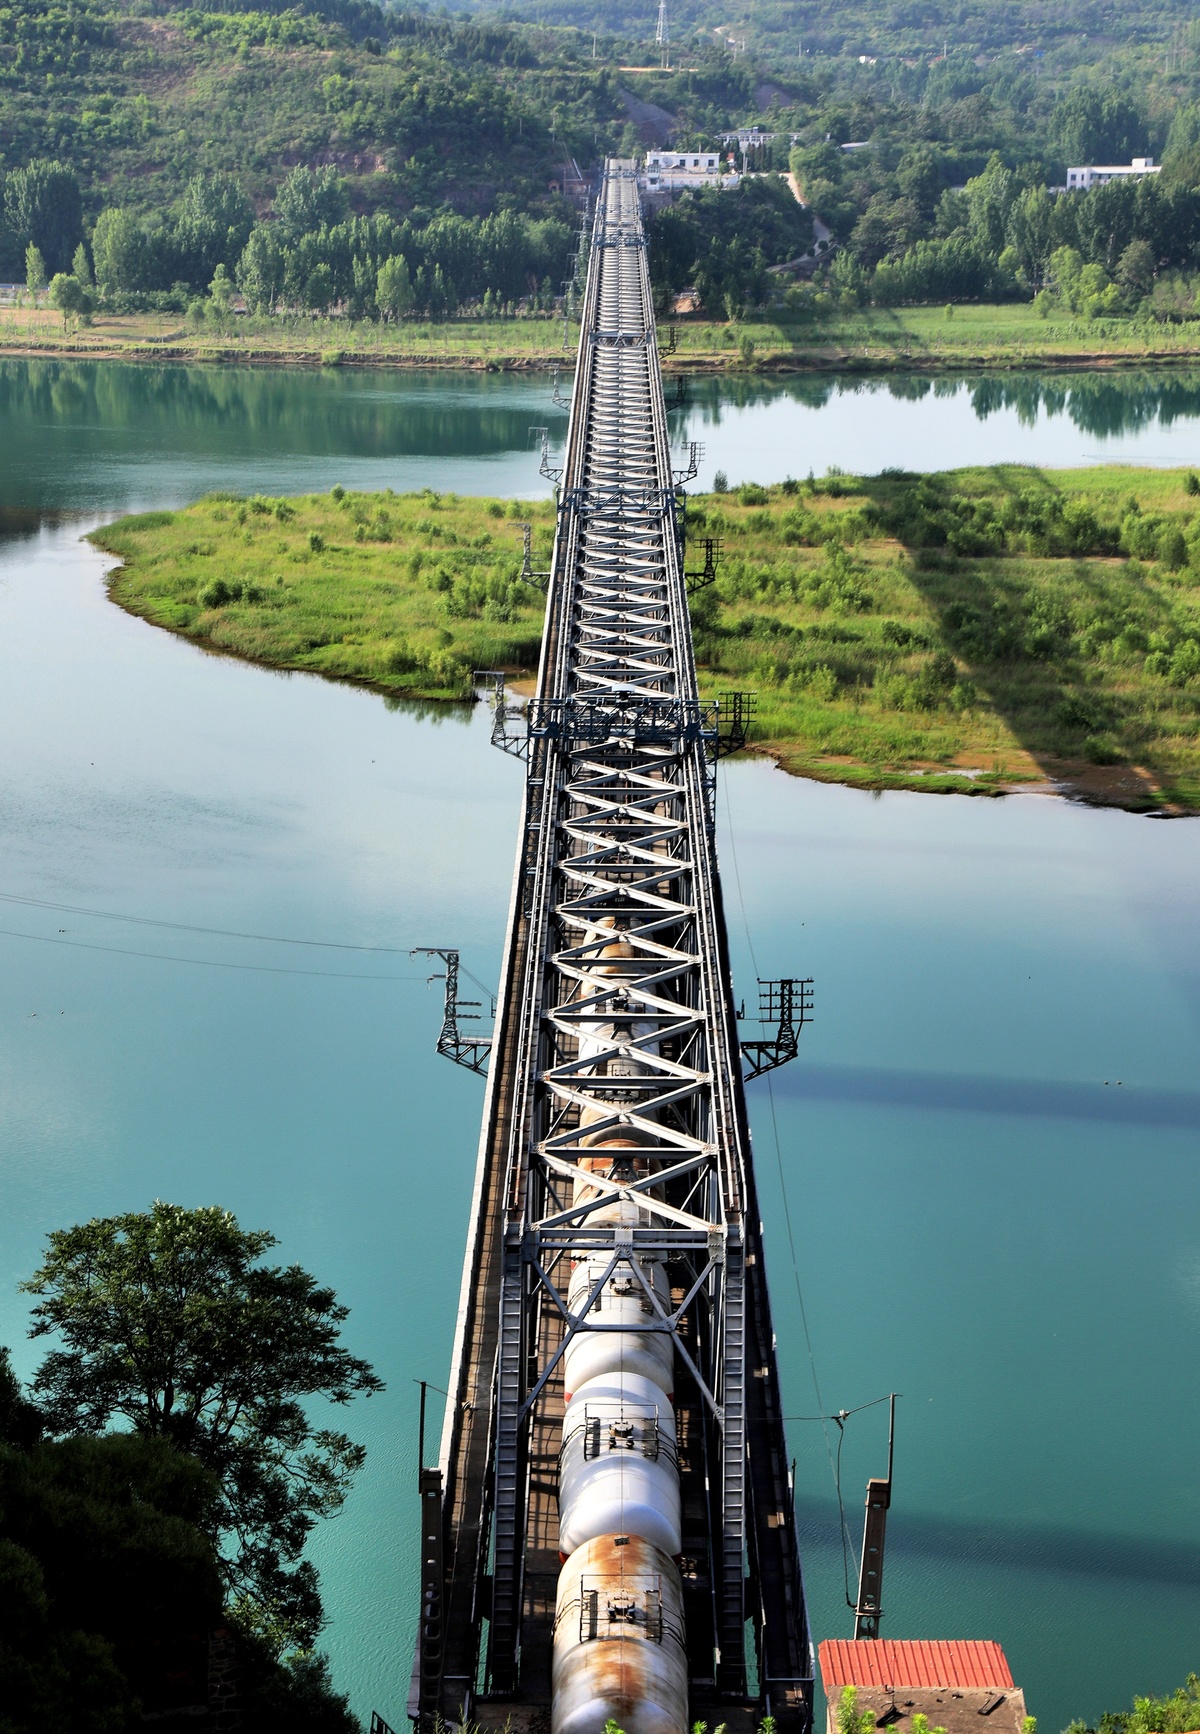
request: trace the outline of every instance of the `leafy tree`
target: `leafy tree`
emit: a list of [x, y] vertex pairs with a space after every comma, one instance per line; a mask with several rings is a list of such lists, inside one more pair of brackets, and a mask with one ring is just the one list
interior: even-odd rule
[[39, 1409], [27, 1400], [19, 1382], [12, 1370], [10, 1353], [6, 1347], [0, 1346], [0, 1444], [11, 1445], [27, 1448], [40, 1440], [43, 1432], [43, 1418]]
[[147, 264], [146, 238], [141, 225], [132, 211], [118, 206], [103, 211], [98, 218], [93, 235], [92, 248], [96, 281], [103, 292], [109, 294], [132, 291], [142, 286]]
[[212, 312], [216, 318], [223, 319], [228, 316], [235, 287], [225, 265], [222, 263], [217, 265], [215, 272], [209, 287], [209, 299]]
[[1005, 228], [1006, 244], [1015, 249], [1018, 267], [1028, 285], [1037, 287], [1043, 280], [1048, 260], [1058, 242], [1058, 234], [1056, 202], [1044, 187], [1032, 187], [1022, 192], [1013, 203], [1009, 211]]
[[335, 298], [335, 288], [332, 269], [328, 263], [322, 261], [315, 265], [305, 281], [303, 293], [304, 304], [308, 310], [321, 315], [328, 312]]
[[[1109, 1734], [1183, 1734], [1186, 1730], [1200, 1725], [1200, 1675], [1189, 1673], [1184, 1685], [1169, 1695], [1134, 1698], [1132, 1711], [1106, 1712], [1098, 1725]], [[1064, 1734], [1096, 1734], [1081, 1718], [1072, 1722]]]
[[5, 223], [20, 248], [31, 246], [37, 247], [50, 273], [68, 270], [73, 253], [83, 234], [81, 192], [74, 172], [62, 162], [36, 159], [25, 168], [13, 171], [7, 178], [4, 203]]
[[91, 311], [91, 301], [78, 278], [72, 274], [56, 273], [49, 285], [49, 303], [63, 314], [64, 329], [73, 317], [78, 317]]
[[1162, 162], [1162, 179], [1191, 188], [1200, 185], [1200, 104], [1184, 104], [1179, 107], [1172, 119]]
[[897, 168], [897, 182], [901, 193], [914, 202], [925, 216], [932, 216], [946, 183], [946, 179], [940, 154], [926, 144], [920, 144], [907, 148]]
[[1053, 118], [1054, 139], [1065, 166], [1128, 162], [1144, 138], [1144, 123], [1133, 104], [1116, 90], [1077, 85], [1057, 102]]
[[388, 259], [379, 267], [376, 280], [375, 299], [380, 312], [386, 318], [399, 319], [412, 310], [414, 298], [407, 262], [401, 254]]
[[1006, 168], [999, 154], [993, 154], [983, 175], [970, 179], [966, 186], [969, 236], [980, 252], [998, 256], [1006, 244], [1006, 227], [1009, 216], [1020, 190], [1016, 177]]
[[877, 270], [872, 288], [876, 300], [886, 305], [909, 303], [968, 301], [981, 299], [996, 288], [996, 266], [966, 236], [956, 235], [943, 240], [922, 240], [897, 261], [884, 261]]
[[1152, 249], [1146, 241], [1134, 239], [1124, 250], [1117, 265], [1116, 280], [1133, 298], [1139, 300], [1151, 291], [1155, 274], [1155, 259]]
[[376, 296], [378, 270], [372, 258], [354, 254], [351, 265], [351, 282], [348, 298], [349, 313], [353, 320], [372, 315], [378, 310]]
[[247, 243], [254, 221], [253, 209], [238, 183], [230, 175], [219, 174], [211, 176], [198, 175], [189, 182], [184, 194], [175, 233], [182, 275], [188, 283], [199, 286], [208, 282], [219, 264], [234, 265]]
[[260, 223], [253, 229], [236, 268], [237, 283], [250, 310], [257, 313], [272, 313], [283, 290], [285, 263], [282, 250], [274, 232], [274, 226]]
[[63, 1345], [47, 1354], [33, 1386], [54, 1434], [99, 1434], [117, 1420], [143, 1435], [159, 1436], [198, 1460], [220, 1484], [210, 1526], [221, 1543], [225, 1581], [245, 1619], [282, 1647], [309, 1648], [322, 1620], [315, 1571], [299, 1557], [315, 1520], [338, 1511], [366, 1452], [340, 1432], [313, 1429], [300, 1399], [322, 1396], [338, 1404], [383, 1388], [366, 1363], [346, 1353], [337, 1339], [348, 1310], [298, 1266], [264, 1266], [257, 1261], [277, 1242], [269, 1233], [243, 1230], [232, 1215], [217, 1208], [185, 1209], [158, 1201], [150, 1211], [97, 1220], [51, 1234], [46, 1262], [23, 1287], [38, 1298], [31, 1335], [58, 1334]]
[[29, 294], [34, 298], [45, 290], [47, 282], [46, 267], [40, 250], [31, 241], [25, 250], [26, 287]]
[[136, 1734], [149, 1716], [172, 1716], [206, 1704], [210, 1632], [232, 1645], [245, 1721], [258, 1734], [358, 1734], [358, 1725], [329, 1683], [324, 1658], [305, 1655], [280, 1665], [254, 1637], [227, 1631], [218, 1558], [210, 1533], [220, 1489], [212, 1473], [163, 1439], [129, 1433], [46, 1441], [40, 1413], [24, 1396], [0, 1347], [0, 1593], [5, 1611], [0, 1633], [0, 1696], [5, 1734]]
[[92, 272], [86, 245], [82, 240], [75, 249], [71, 265], [71, 272], [85, 288], [91, 288], [93, 284]]
[[1098, 262], [1085, 262], [1075, 248], [1061, 247], [1053, 253], [1049, 262], [1049, 278], [1065, 304], [1073, 311], [1089, 317], [1121, 312], [1121, 293]]
[[301, 166], [293, 169], [278, 189], [274, 204], [275, 216], [285, 243], [324, 227], [331, 228], [344, 221], [347, 211], [345, 181], [331, 165], [316, 171]]

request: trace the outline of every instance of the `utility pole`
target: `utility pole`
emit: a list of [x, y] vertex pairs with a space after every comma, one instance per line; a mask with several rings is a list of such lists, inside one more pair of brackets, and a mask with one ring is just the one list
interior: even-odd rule
[[889, 1396], [889, 1431], [887, 1475], [885, 1479], [871, 1478], [867, 1484], [864, 1532], [854, 1630], [855, 1641], [877, 1639], [883, 1611], [881, 1605], [886, 1522], [891, 1496], [894, 1448], [895, 1392]]

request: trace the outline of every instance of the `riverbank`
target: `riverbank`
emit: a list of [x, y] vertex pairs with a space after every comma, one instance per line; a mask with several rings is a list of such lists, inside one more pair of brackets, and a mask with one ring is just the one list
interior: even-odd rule
[[[661, 339], [667, 371], [699, 374], [732, 372], [778, 374], [817, 371], [919, 371], [1114, 368], [1200, 361], [1200, 322], [1149, 327], [1119, 319], [1090, 321], [1058, 313], [1043, 319], [1026, 303], [990, 307], [864, 309], [830, 315], [818, 324], [756, 318], [730, 323], [696, 319], [664, 320]], [[513, 371], [572, 369], [578, 331], [549, 316], [497, 320], [459, 320], [391, 325], [333, 319], [231, 318], [225, 324], [193, 326], [179, 314], [96, 315], [91, 325], [65, 329], [61, 318], [47, 309], [10, 308], [0, 311], [0, 355], [80, 357], [188, 363]]]
[[[798, 775], [864, 787], [989, 794], [1033, 785], [1136, 811], [1200, 812], [1200, 544], [1199, 502], [1189, 472], [1110, 468], [1061, 473], [1002, 467], [932, 476], [841, 477], [692, 498], [687, 515], [694, 567], [705, 536], [724, 544], [718, 582], [696, 590], [691, 608], [705, 693], [738, 687], [758, 695], [751, 747]], [[547, 565], [554, 525], [552, 504], [442, 496], [334, 492], [291, 500], [213, 495], [184, 510], [129, 517], [97, 532], [94, 540], [123, 560], [109, 584], [120, 606], [214, 651], [372, 685], [394, 700], [469, 700], [475, 668], [505, 668], [518, 684], [533, 674], [542, 624], [541, 592], [520, 580], [521, 522], [532, 524], [534, 569]]]

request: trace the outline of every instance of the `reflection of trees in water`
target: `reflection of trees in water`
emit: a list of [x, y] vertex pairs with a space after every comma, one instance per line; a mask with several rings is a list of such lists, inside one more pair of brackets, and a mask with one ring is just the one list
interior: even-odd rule
[[62, 521], [66, 515], [60, 512], [42, 511], [35, 507], [0, 504], [0, 542], [35, 535], [44, 527], [53, 526]]
[[390, 693], [382, 693], [385, 709], [439, 726], [448, 723], [462, 725], [470, 724], [475, 709], [471, 702], [451, 702], [412, 697]]
[[[815, 374], [782, 381], [751, 375], [734, 375], [687, 380], [687, 403], [678, 424], [672, 416], [673, 425], [700, 423], [707, 426], [720, 426], [726, 409], [747, 410], [786, 400], [814, 410], [823, 408], [834, 394], [847, 383], [836, 376]], [[667, 386], [668, 410], [673, 388], [668, 378]]]
[[[549, 425], [555, 446], [564, 438], [566, 417], [551, 405], [549, 382], [499, 374], [390, 374], [380, 371], [228, 368], [75, 360], [0, 358], [0, 421], [15, 464], [0, 489], [14, 506], [30, 503], [18, 473], [22, 461], [47, 448], [48, 431], [64, 478], [72, 464], [135, 457], [150, 447], [181, 458], [245, 460], [246, 487], [256, 486], [253, 472], [260, 461], [297, 456], [395, 460], [408, 457], [486, 457], [528, 449], [530, 421]], [[978, 420], [1008, 410], [1027, 428], [1043, 417], [1064, 416], [1091, 437], [1110, 438], [1200, 417], [1200, 369], [1098, 373], [992, 375], [895, 373], [855, 376], [819, 372], [780, 379], [747, 373], [689, 380], [687, 409], [670, 417], [676, 439], [721, 424], [727, 414], [777, 405], [818, 412], [837, 398], [862, 398], [864, 411], [881, 393], [900, 403], [964, 398]]]
[[6, 438], [19, 437], [19, 422], [54, 423], [135, 432], [142, 439], [160, 429], [185, 446], [190, 433], [208, 452], [221, 440], [263, 446], [263, 454], [365, 457], [490, 455], [527, 446], [530, 414], [552, 426], [552, 433], [565, 434], [565, 415], [549, 406], [550, 386], [485, 374], [466, 374], [447, 382], [441, 376], [385, 375], [374, 372], [232, 369], [44, 359], [0, 359], [0, 413], [6, 424]]
[[1177, 421], [1200, 418], [1200, 371], [1190, 370], [1166, 373], [1147, 370], [1111, 376], [1088, 373], [1042, 376], [1019, 375], [1003, 378], [989, 377], [973, 382], [970, 393], [973, 409], [980, 420], [999, 410], [1015, 410], [1022, 425], [1032, 426], [1041, 414], [1048, 417], [1065, 414], [1078, 430], [1103, 439], [1141, 431], [1152, 425], [1171, 426]]
[[747, 375], [688, 381], [688, 408], [676, 424], [720, 426], [724, 409], [746, 410], [783, 401], [814, 411], [825, 407], [833, 397], [873, 397], [882, 393], [901, 402], [968, 397], [975, 416], [981, 421], [1000, 411], [1014, 411], [1022, 427], [1033, 427], [1039, 419], [1065, 415], [1077, 429], [1096, 438], [1111, 438], [1144, 430], [1152, 425], [1171, 426], [1177, 421], [1200, 419], [1200, 369], [1140, 370], [1105, 376], [1090, 372], [1041, 374], [1027, 373], [983, 376], [961, 373], [934, 376], [898, 373], [849, 377], [835, 374], [812, 374], [780, 381]]

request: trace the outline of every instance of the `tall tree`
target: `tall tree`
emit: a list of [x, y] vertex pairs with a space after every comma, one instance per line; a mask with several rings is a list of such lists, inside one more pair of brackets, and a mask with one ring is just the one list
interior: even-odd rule
[[252, 312], [272, 313], [283, 289], [285, 263], [282, 251], [270, 225], [258, 223], [253, 230], [236, 268], [236, 279], [247, 305]]
[[183, 276], [195, 288], [207, 286], [219, 264], [233, 269], [247, 242], [254, 222], [253, 209], [237, 181], [224, 173], [209, 176], [198, 175], [191, 180], [185, 190], [176, 229], [176, 239]]
[[221, 1490], [212, 1517], [229, 1589], [245, 1620], [281, 1648], [310, 1648], [322, 1621], [316, 1574], [301, 1552], [316, 1519], [339, 1510], [366, 1452], [341, 1432], [313, 1428], [302, 1400], [320, 1396], [338, 1405], [383, 1388], [368, 1365], [341, 1347], [338, 1331], [348, 1312], [300, 1266], [266, 1266], [258, 1261], [277, 1242], [269, 1233], [243, 1230], [231, 1214], [216, 1208], [187, 1209], [157, 1201], [150, 1211], [100, 1219], [51, 1234], [46, 1262], [22, 1287], [39, 1298], [30, 1335], [57, 1333], [63, 1345], [47, 1354], [33, 1385], [50, 1429], [57, 1434], [102, 1433], [119, 1421], [141, 1434], [161, 1436], [214, 1472]]
[[107, 294], [132, 291], [143, 287], [146, 263], [146, 239], [142, 226], [132, 211], [122, 207], [110, 207], [101, 212], [93, 232], [92, 249], [97, 285]]
[[31, 245], [37, 247], [50, 274], [69, 270], [73, 253], [83, 236], [82, 203], [78, 182], [72, 170], [61, 162], [35, 158], [26, 168], [13, 171], [7, 177], [4, 202], [5, 224], [17, 246], [22, 250]]
[[1116, 90], [1077, 85], [1059, 100], [1053, 114], [1053, 131], [1064, 166], [1128, 162], [1144, 140], [1145, 126], [1135, 106]]
[[375, 300], [381, 314], [386, 318], [397, 320], [407, 314], [413, 306], [414, 295], [407, 263], [401, 254], [386, 259], [378, 269], [375, 294]]
[[25, 249], [26, 288], [31, 297], [35, 298], [45, 290], [47, 283], [46, 266], [40, 250], [31, 241]]
[[279, 187], [274, 202], [275, 215], [285, 243], [293, 243], [302, 236], [320, 229], [334, 227], [345, 219], [348, 207], [344, 180], [331, 165], [316, 171], [301, 166], [292, 170]]
[[324, 1657], [297, 1656], [280, 1663], [261, 1642], [244, 1632], [229, 1633], [211, 1521], [218, 1488], [214, 1475], [161, 1438], [124, 1433], [98, 1438], [43, 1439], [40, 1412], [26, 1400], [0, 1347], [0, 1677], [0, 1722], [6, 1734], [140, 1734], [148, 1716], [189, 1721], [208, 1698], [210, 1634], [217, 1633], [232, 1650], [244, 1723], [258, 1734], [362, 1734], [358, 1723], [330, 1684]]

